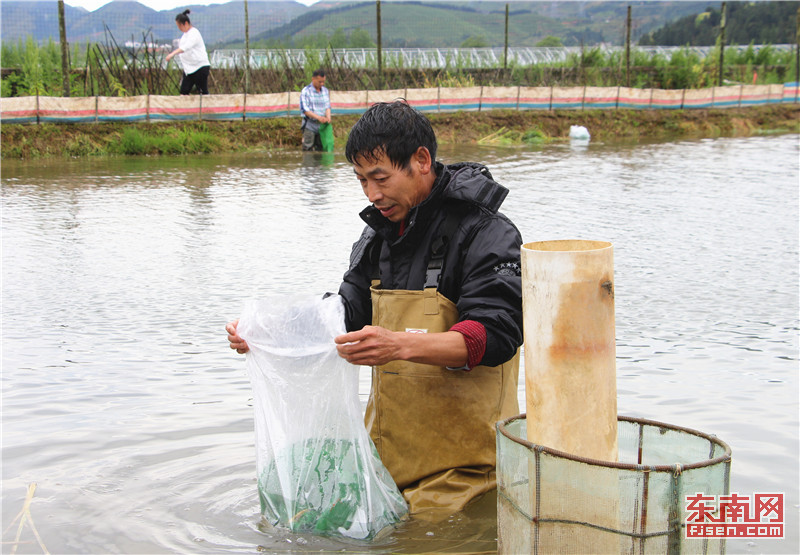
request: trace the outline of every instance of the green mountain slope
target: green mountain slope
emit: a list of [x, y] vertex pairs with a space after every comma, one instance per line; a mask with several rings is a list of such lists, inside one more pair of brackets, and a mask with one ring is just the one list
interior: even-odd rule
[[[675, 18], [704, 9], [706, 3], [698, 2], [541, 2], [509, 2], [509, 44], [513, 46], [533, 46], [547, 36], [557, 36], [566, 45], [595, 45], [600, 43], [623, 44], [627, 6], [632, 5], [634, 24], [634, 37]], [[485, 46], [503, 47], [505, 27], [505, 2], [381, 2], [383, 47], [459, 47], [468, 39], [480, 39]], [[318, 9], [300, 16], [288, 24], [258, 35], [251, 34], [251, 41], [274, 44], [276, 40], [295, 47], [302, 44], [304, 38], [322, 35], [330, 36], [339, 28], [349, 35], [357, 29], [366, 30], [374, 39], [376, 35], [376, 8], [374, 2], [315, 5]]]
[[[726, 44], [789, 44], [795, 42], [797, 10], [800, 6], [800, 1], [762, 1], [760, 2], [727, 2], [726, 7]], [[701, 12], [686, 16], [672, 23], [666, 25], [642, 37], [639, 44], [648, 45], [653, 44], [675, 46], [707, 46], [714, 45], [719, 34], [721, 15], [720, 9], [709, 7]]]
[[[708, 8], [708, 2], [680, 1], [573, 1], [509, 1], [509, 45], [514, 46], [533, 46], [548, 36], [558, 37], [564, 45], [624, 44], [627, 7], [632, 7], [632, 35], [634, 42], [646, 35], [641, 43], [674, 45], [714, 43], [719, 17], [718, 7]], [[476, 2], [383, 0], [381, 4], [383, 47], [458, 47], [464, 45], [502, 47], [504, 43], [505, 13], [506, 2], [485, 0]], [[311, 38], [324, 45], [337, 33], [349, 36], [358, 31], [376, 41], [376, 8], [374, 0], [319, 2], [308, 7], [298, 2], [248, 0], [251, 47], [302, 47]], [[183, 8], [157, 11], [129, 0], [115, 0], [93, 12], [66, 6], [67, 36], [71, 44], [105, 40], [104, 25], [108, 26], [118, 43], [141, 40], [146, 31], [155, 42], [168, 43], [180, 36], [173, 19]], [[798, 2], [728, 2], [728, 43], [791, 43]], [[39, 41], [58, 38], [57, 4], [54, 0], [38, 1], [1, 0], [2, 41], [16, 41], [30, 36]], [[190, 6], [192, 22], [200, 29], [210, 50], [222, 47], [241, 47], [244, 42], [244, 1], [237, 0], [219, 4]]]

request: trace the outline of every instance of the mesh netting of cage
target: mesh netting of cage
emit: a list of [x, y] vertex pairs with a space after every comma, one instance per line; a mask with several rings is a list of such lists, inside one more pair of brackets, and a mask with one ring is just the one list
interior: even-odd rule
[[649, 420], [618, 416], [619, 463], [583, 458], [526, 441], [526, 418], [524, 414], [497, 423], [498, 553], [725, 553], [725, 538], [688, 539], [685, 530], [688, 514], [686, 496], [700, 492], [712, 496], [729, 494], [731, 455], [730, 447], [718, 438], [690, 429]]

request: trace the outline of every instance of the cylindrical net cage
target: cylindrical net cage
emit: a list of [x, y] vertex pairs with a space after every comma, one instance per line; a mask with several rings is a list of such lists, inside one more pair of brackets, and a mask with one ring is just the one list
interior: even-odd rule
[[497, 423], [498, 553], [725, 553], [725, 538], [687, 538], [685, 530], [687, 519], [686, 496], [698, 493], [711, 496], [728, 495], [731, 458], [730, 448], [720, 439], [693, 430], [642, 419], [618, 417], [619, 462], [608, 462], [578, 457], [528, 442], [526, 438], [526, 416], [521, 415]]

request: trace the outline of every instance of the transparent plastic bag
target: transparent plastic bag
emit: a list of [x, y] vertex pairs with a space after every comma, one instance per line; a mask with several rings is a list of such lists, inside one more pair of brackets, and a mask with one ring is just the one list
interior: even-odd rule
[[343, 305], [340, 296], [293, 297], [282, 296], [247, 303], [236, 330], [249, 346], [246, 363], [254, 395], [257, 475], [261, 512], [270, 523], [293, 531], [371, 540], [384, 528], [397, 522], [407, 513], [407, 505], [381, 461], [365, 428], [358, 398], [358, 369], [338, 356], [333, 338], [345, 332]]

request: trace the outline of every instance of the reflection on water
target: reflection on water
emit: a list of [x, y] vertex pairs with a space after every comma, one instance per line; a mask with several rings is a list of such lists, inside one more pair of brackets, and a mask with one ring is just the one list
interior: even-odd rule
[[[366, 202], [343, 155], [286, 152], [243, 156], [2, 163], [3, 530], [22, 508], [28, 483], [39, 484], [30, 512], [50, 552], [197, 553], [347, 549], [364, 549], [326, 539], [269, 530], [259, 523], [252, 424], [252, 397], [242, 358], [227, 348], [223, 323], [237, 316], [245, 298], [280, 292], [335, 292], [361, 225], [357, 215]], [[442, 147], [443, 161], [474, 160], [488, 163], [496, 179], [511, 190], [503, 209], [518, 225], [525, 241], [576, 238], [612, 241], [615, 251], [619, 413], [681, 425], [718, 435], [733, 447], [733, 492], [786, 492], [786, 522], [797, 522], [798, 492], [798, 136], [714, 140], [633, 146], [553, 146], [540, 149]], [[491, 551], [495, 549], [494, 499], [490, 496], [467, 511], [440, 522], [411, 520], [375, 546], [373, 551]], [[787, 526], [786, 540], [730, 540], [728, 552], [799, 552], [796, 526]], [[19, 553], [41, 552], [28, 529]], [[360, 391], [364, 403], [370, 377], [362, 368]], [[2, 536], [12, 542], [16, 525]]]

